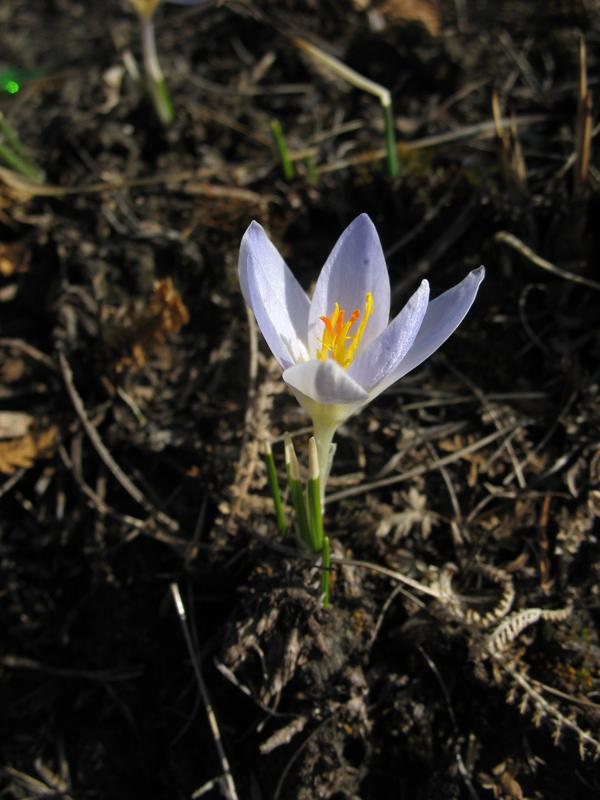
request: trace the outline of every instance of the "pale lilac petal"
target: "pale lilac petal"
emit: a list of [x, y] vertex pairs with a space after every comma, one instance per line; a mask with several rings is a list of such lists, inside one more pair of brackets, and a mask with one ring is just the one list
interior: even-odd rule
[[374, 309], [365, 330], [361, 346], [366, 345], [380, 334], [388, 325], [390, 302], [390, 286], [387, 268], [377, 231], [367, 214], [361, 214], [343, 232], [330, 254], [319, 276], [310, 307], [308, 333], [309, 352], [313, 358], [321, 346], [320, 340], [323, 332], [322, 316], [328, 317], [333, 313], [336, 303], [349, 315], [356, 309], [364, 313], [366, 292], [371, 292], [374, 300]]
[[369, 392], [396, 370], [411, 348], [418, 334], [428, 308], [429, 288], [428, 280], [424, 280], [403, 308], [380, 336], [366, 347], [362, 348], [347, 372], [360, 385]]
[[259, 327], [273, 354], [284, 369], [301, 360], [306, 359], [308, 354], [306, 344], [309, 308], [310, 304], [307, 296], [258, 222], [252, 222], [243, 237], [240, 248], [239, 261], [239, 278], [244, 298], [254, 313]]
[[418, 366], [437, 350], [449, 337], [460, 324], [466, 315], [475, 299], [479, 287], [485, 276], [484, 266], [470, 272], [464, 280], [429, 303], [424, 319], [413, 344], [407, 354], [394, 371], [387, 375], [380, 384], [374, 387], [371, 398], [375, 397], [396, 381]]
[[333, 360], [321, 361], [313, 360], [286, 369], [283, 374], [283, 379], [293, 390], [318, 404], [357, 404], [364, 403], [368, 398], [367, 392], [353, 380], [343, 368]]

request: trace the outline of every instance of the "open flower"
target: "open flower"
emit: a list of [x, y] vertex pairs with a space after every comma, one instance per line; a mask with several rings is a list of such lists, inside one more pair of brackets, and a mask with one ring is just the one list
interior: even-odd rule
[[239, 275], [242, 291], [273, 354], [283, 369], [283, 378], [312, 419], [319, 452], [322, 476], [326, 481], [330, 446], [337, 427], [396, 381], [418, 366], [442, 345], [462, 321], [472, 304], [484, 275], [484, 267], [471, 271], [464, 280], [430, 302], [428, 281], [424, 280], [396, 317], [390, 322], [390, 286], [387, 268], [377, 231], [369, 217], [363, 213], [347, 227], [332, 250], [319, 276], [313, 296], [310, 300], [258, 223], [252, 221], [242, 240], [239, 259]]

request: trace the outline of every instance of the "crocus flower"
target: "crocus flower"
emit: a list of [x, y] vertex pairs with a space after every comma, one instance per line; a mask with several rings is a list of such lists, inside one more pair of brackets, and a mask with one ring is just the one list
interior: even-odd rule
[[334, 434], [339, 425], [363, 408], [384, 390], [418, 366], [440, 347], [459, 325], [472, 305], [484, 275], [483, 266], [470, 272], [462, 282], [429, 302], [429, 282], [424, 279], [401, 311], [390, 321], [390, 282], [381, 244], [373, 223], [366, 214], [361, 214], [344, 231], [335, 245], [319, 275], [313, 296], [310, 300], [259, 223], [252, 221], [242, 240], [239, 258], [239, 277], [242, 291], [273, 354], [283, 369], [283, 378], [312, 420], [324, 486], [329, 470], [329, 453]]

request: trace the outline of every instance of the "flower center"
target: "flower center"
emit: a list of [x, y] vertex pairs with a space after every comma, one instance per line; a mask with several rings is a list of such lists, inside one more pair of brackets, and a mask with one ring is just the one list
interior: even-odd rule
[[357, 348], [362, 338], [368, 321], [373, 311], [373, 296], [369, 291], [365, 298], [365, 310], [357, 330], [354, 335], [350, 335], [351, 329], [361, 316], [359, 308], [354, 310], [346, 322], [345, 315], [345, 310], [340, 308], [337, 302], [333, 313], [328, 317], [324, 316], [320, 317], [325, 329], [321, 341], [322, 347], [317, 353], [317, 359], [324, 361], [330, 356], [344, 368], [348, 368], [352, 362]]

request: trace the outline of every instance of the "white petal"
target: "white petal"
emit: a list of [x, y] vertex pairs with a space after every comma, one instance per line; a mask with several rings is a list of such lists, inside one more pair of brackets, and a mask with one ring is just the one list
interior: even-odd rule
[[240, 283], [245, 300], [254, 313], [259, 327], [272, 352], [284, 369], [301, 360], [308, 358], [306, 343], [308, 325], [309, 299], [262, 228], [258, 223], [252, 221], [241, 242], [238, 267]]
[[390, 374], [396, 370], [414, 343], [428, 308], [429, 292], [429, 283], [424, 280], [403, 308], [380, 336], [366, 347], [361, 349], [348, 371], [351, 377], [369, 392]]
[[361, 214], [343, 232], [330, 254], [319, 276], [310, 307], [308, 334], [309, 351], [314, 358], [321, 346], [320, 342], [323, 332], [322, 316], [328, 317], [333, 313], [336, 303], [349, 315], [356, 309], [364, 313], [366, 293], [372, 292], [375, 307], [364, 332], [361, 348], [377, 337], [386, 328], [389, 319], [390, 297], [390, 286], [387, 268], [377, 231], [367, 214]]
[[317, 402], [326, 404], [333, 403], [349, 403], [364, 402], [368, 397], [367, 392], [351, 378], [345, 370], [336, 362], [330, 359], [325, 361], [312, 360], [286, 369], [283, 375], [284, 381], [291, 387]]
[[438, 349], [449, 337], [460, 324], [466, 315], [475, 299], [479, 287], [485, 276], [484, 266], [470, 272], [464, 280], [429, 303], [426, 313], [413, 345], [395, 370], [386, 377], [374, 390], [373, 397], [418, 366]]
[[337, 362], [331, 360], [323, 361], [314, 360], [285, 369], [283, 379], [290, 387], [300, 404], [312, 419], [315, 428], [334, 430], [343, 422], [365, 405], [369, 398], [367, 393], [357, 384]]

